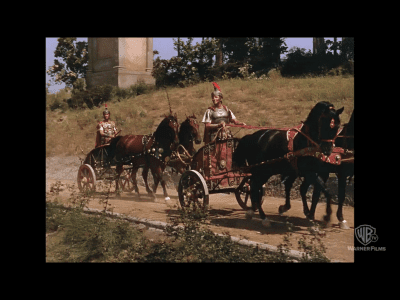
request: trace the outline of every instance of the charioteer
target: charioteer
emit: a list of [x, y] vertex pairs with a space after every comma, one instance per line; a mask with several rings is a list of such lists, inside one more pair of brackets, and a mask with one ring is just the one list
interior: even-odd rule
[[96, 148], [103, 145], [108, 144], [110, 143], [111, 139], [115, 137], [117, 133], [117, 129], [115, 126], [115, 122], [110, 120], [110, 113], [108, 110], [107, 104], [105, 104], [105, 109], [103, 113], [104, 120], [99, 123], [98, 123], [97, 127], [96, 142], [95, 146]]
[[225, 126], [231, 123], [238, 125], [247, 125], [243, 122], [238, 122], [235, 116], [231, 110], [226, 106], [222, 104], [223, 95], [220, 88], [217, 83], [213, 82], [214, 90], [211, 94], [213, 105], [207, 109], [205, 113], [202, 121], [205, 125], [204, 137], [203, 140], [206, 144], [210, 142], [214, 141], [214, 139], [224, 140], [232, 137], [231, 131]]

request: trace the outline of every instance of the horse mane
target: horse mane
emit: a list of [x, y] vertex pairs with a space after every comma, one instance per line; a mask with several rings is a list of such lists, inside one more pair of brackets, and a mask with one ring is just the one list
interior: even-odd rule
[[165, 116], [165, 117], [163, 120], [158, 126], [154, 134], [156, 140], [167, 139], [172, 141], [174, 138], [174, 131], [169, 125], [170, 120], [174, 119], [177, 123], [177, 118], [171, 114], [169, 116]]
[[325, 101], [320, 101], [313, 107], [304, 123], [310, 126], [318, 126], [318, 121], [321, 115], [324, 114], [329, 113], [331, 107], [335, 107], [334, 106], [332, 103]]
[[178, 135], [178, 136], [180, 143], [184, 139], [185, 135], [186, 134], [187, 134], [191, 127], [190, 124], [190, 120], [188, 116], [185, 121], [183, 121], [180, 125], [180, 129]]
[[327, 101], [320, 101], [313, 107], [304, 123], [305, 124], [309, 126], [307, 127], [311, 130], [310, 131], [309, 133], [312, 140], [316, 141], [318, 140], [319, 130], [318, 128], [319, 124], [319, 120], [322, 114], [327, 114], [331, 112], [331, 108], [335, 107], [334, 106], [333, 104]]

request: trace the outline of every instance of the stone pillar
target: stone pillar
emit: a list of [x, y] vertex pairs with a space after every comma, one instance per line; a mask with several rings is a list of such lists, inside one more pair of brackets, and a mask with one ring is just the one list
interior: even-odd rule
[[113, 86], [118, 86], [122, 88], [126, 88], [141, 81], [147, 84], [155, 84], [155, 80], [151, 73], [153, 66], [153, 43], [152, 38], [92, 38], [88, 37], [89, 60], [86, 81], [88, 90], [98, 85], [109, 84]]

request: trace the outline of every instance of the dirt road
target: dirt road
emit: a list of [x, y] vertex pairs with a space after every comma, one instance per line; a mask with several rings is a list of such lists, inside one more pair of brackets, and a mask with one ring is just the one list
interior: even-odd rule
[[[210, 229], [217, 233], [225, 233], [257, 242], [278, 246], [283, 240], [288, 231], [287, 226], [283, 223], [288, 222], [293, 223], [293, 230], [290, 240], [292, 244], [291, 249], [298, 250], [298, 242], [301, 237], [311, 238], [308, 228], [312, 225], [305, 219], [301, 201], [293, 200], [291, 204], [292, 208], [281, 217], [278, 213], [278, 206], [284, 203], [284, 198], [264, 197], [263, 208], [267, 216], [272, 222], [272, 228], [263, 227], [257, 212], [252, 220], [246, 220], [245, 214], [236, 201], [234, 194], [218, 194], [210, 196]], [[118, 197], [113, 193], [108, 201], [115, 212], [135, 217], [167, 222], [170, 216], [176, 215], [179, 201], [176, 190], [168, 189], [171, 200], [165, 202], [161, 187], [158, 188], [156, 200], [145, 193], [144, 187], [138, 186], [142, 194], [140, 199], [134, 193], [123, 193]], [[322, 240], [326, 248], [326, 255], [332, 260], [344, 262], [354, 262], [354, 252], [347, 248], [354, 245], [354, 207], [345, 206], [343, 213], [351, 230], [344, 230], [340, 229], [335, 215], [337, 206], [333, 204], [332, 226], [325, 229], [326, 235]], [[320, 224], [325, 211], [325, 204], [319, 203], [316, 212], [316, 219]], [[103, 207], [98, 201], [92, 201], [88, 207], [99, 209]], [[57, 181], [53, 179], [47, 179], [46, 186], [47, 192], [52, 184]], [[76, 185], [75, 180], [60, 180], [65, 184]], [[69, 192], [65, 190], [60, 193], [64, 199], [69, 197]]]

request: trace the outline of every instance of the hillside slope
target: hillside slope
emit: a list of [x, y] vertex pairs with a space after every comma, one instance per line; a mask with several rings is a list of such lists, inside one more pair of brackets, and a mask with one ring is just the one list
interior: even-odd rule
[[[244, 121], [247, 125], [261, 126], [288, 127], [297, 125], [300, 121], [305, 119], [313, 106], [319, 101], [328, 101], [334, 104], [336, 108], [345, 107], [344, 113], [341, 115], [342, 123], [347, 123], [354, 107], [354, 77], [332, 77], [293, 79], [276, 76], [266, 80], [248, 80], [234, 79], [217, 81], [224, 95], [223, 104], [228, 106], [234, 113], [239, 121]], [[46, 156], [58, 156], [82, 154], [80, 147], [85, 154], [94, 148], [96, 128], [97, 123], [102, 120], [102, 114], [104, 106], [90, 110], [46, 111]], [[169, 114], [169, 106], [165, 90], [159, 90], [152, 93], [118, 101], [114, 98], [108, 105], [111, 115], [111, 119], [115, 121], [118, 129], [122, 129], [121, 135], [134, 134], [149, 134], [155, 131], [165, 114]], [[179, 122], [184, 121], [186, 115], [190, 115], [194, 113], [200, 122], [206, 109], [212, 105], [210, 93], [214, 90], [211, 83], [202, 83], [186, 88], [168, 88], [168, 93], [173, 113], [177, 113]], [[256, 130], [233, 128], [232, 132], [239, 138]], [[203, 136], [204, 126], [201, 122], [200, 131]]]

